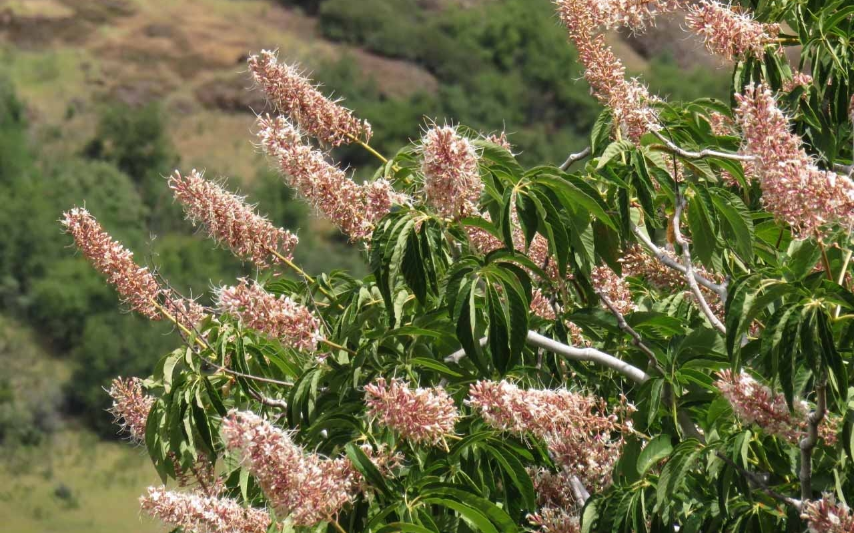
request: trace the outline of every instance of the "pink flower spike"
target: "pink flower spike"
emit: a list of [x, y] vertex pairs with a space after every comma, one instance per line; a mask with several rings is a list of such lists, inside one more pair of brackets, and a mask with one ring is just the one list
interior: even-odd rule
[[158, 307], [160, 305], [180, 324], [191, 330], [204, 316], [204, 309], [195, 302], [178, 297], [170, 290], [161, 288], [154, 276], [146, 267], [140, 267], [133, 261], [133, 254], [109, 235], [86, 209], [75, 207], [64, 214], [62, 223], [67, 233], [71, 234], [79, 250], [101, 274], [105, 276], [108, 282], [115, 287], [122, 301], [139, 313], [152, 320], [160, 320], [164, 317]]
[[312, 526], [324, 521], [332, 520], [355, 495], [359, 480], [351, 463], [346, 459], [326, 459], [316, 454], [306, 452], [294, 443], [288, 433], [277, 428], [253, 413], [232, 410], [222, 421], [222, 433], [228, 449], [240, 452], [244, 466], [252, 473], [272, 506], [281, 517], [290, 516], [295, 526]]
[[807, 523], [809, 533], [854, 533], [854, 512], [844, 503], [837, 503], [834, 496], [826, 494], [819, 500], [805, 502], [800, 515]]
[[795, 234], [803, 238], [814, 236], [821, 237], [826, 233], [827, 226], [838, 223], [847, 228], [854, 224], [854, 183], [850, 178], [820, 169], [802, 147], [800, 138], [790, 131], [788, 119], [778, 106], [772, 92], [764, 85], [754, 86], [750, 84], [743, 93], [735, 96], [738, 106], [736, 112], [737, 120], [743, 132], [745, 153], [757, 157], [752, 167], [756, 173], [762, 190], [762, 200], [766, 208], [778, 219], [791, 225]]
[[424, 178], [424, 192], [427, 202], [444, 216], [456, 219], [477, 213], [477, 206], [483, 187], [478, 168], [478, 154], [469, 140], [459, 135], [455, 127], [448, 126], [430, 128], [423, 137], [421, 147], [422, 161], [421, 168]]
[[149, 487], [147, 495], [140, 497], [141, 508], [152, 516], [173, 527], [179, 527], [186, 533], [266, 533], [272, 519], [264, 510], [243, 506], [233, 499], [213, 497], [197, 492], [188, 493], [169, 491], [164, 487]]
[[258, 55], [251, 56], [248, 60], [249, 69], [255, 80], [264, 90], [270, 100], [280, 112], [287, 114], [303, 131], [332, 147], [359, 141], [368, 142], [372, 134], [370, 124], [366, 121], [360, 121], [352, 116], [352, 112], [322, 95], [310, 80], [301, 75], [296, 67], [278, 62], [274, 52], [264, 50]]
[[318, 342], [322, 337], [319, 331], [320, 322], [307, 307], [295, 302], [285, 295], [276, 296], [266, 291], [257, 283], [241, 279], [239, 285], [231, 287], [223, 287], [218, 292], [218, 306], [222, 311], [238, 318], [247, 326], [273, 338], [280, 339], [284, 344], [299, 350], [314, 351]]
[[[767, 433], [784, 439], [795, 445], [806, 435], [808, 423], [809, 408], [805, 401], [794, 402], [794, 412], [790, 411], [783, 394], [775, 394], [767, 387], [759, 383], [743, 371], [738, 376], [728, 369], [718, 373], [719, 378], [714, 384], [731, 405], [735, 416], [745, 423], [758, 425]], [[819, 435], [826, 444], [831, 445], [835, 443], [839, 420], [834, 418], [826, 418], [819, 428]]]
[[178, 201], [182, 203], [188, 219], [195, 223], [202, 224], [211, 238], [228, 247], [238, 258], [252, 261], [258, 266], [263, 268], [282, 261], [277, 255], [282, 255], [289, 261], [292, 257], [292, 253], [298, 242], [298, 238], [285, 229], [275, 227], [264, 217], [259, 215], [246, 203], [244, 198], [227, 191], [222, 187], [203, 178], [201, 174], [194, 169], [189, 175], [183, 176], [177, 171], [169, 180], [169, 185]]
[[326, 161], [323, 154], [302, 141], [301, 133], [283, 117], [272, 118], [268, 116], [259, 118], [259, 136], [263, 150], [277, 162], [288, 183], [320, 213], [332, 222], [353, 240], [367, 240], [372, 233], [374, 223], [384, 216], [394, 204], [409, 204], [409, 199], [404, 195], [396, 192], [387, 181], [380, 179], [361, 186], [349, 178], [342, 170]]
[[780, 31], [779, 24], [765, 24], [756, 22], [747, 14], [737, 13], [729, 7], [714, 0], [704, 0], [692, 7], [686, 17], [687, 25], [705, 39], [706, 48], [711, 52], [731, 60], [742, 59], [752, 56], [761, 60], [767, 46], [773, 45]]
[[594, 268], [591, 274], [591, 282], [595, 288], [603, 293], [614, 305], [619, 312], [624, 315], [633, 312], [635, 308], [632, 295], [624, 276], [619, 276], [608, 267], [603, 265]]
[[424, 443], [435, 445], [442, 443], [447, 435], [452, 435], [459, 415], [453, 401], [443, 389], [438, 387], [412, 389], [400, 380], [395, 379], [388, 383], [384, 378], [380, 378], [365, 387], [365, 401], [369, 409], [369, 416], [375, 417], [380, 424], [397, 432], [404, 438], [416, 443]]
[[112, 381], [111, 386], [108, 392], [113, 401], [110, 411], [121, 428], [128, 433], [134, 442], [142, 444], [145, 440], [145, 432], [148, 416], [152, 406], [155, 402], [154, 398], [145, 394], [142, 388], [142, 382], [137, 378], [129, 378], [125, 379], [118, 377]]

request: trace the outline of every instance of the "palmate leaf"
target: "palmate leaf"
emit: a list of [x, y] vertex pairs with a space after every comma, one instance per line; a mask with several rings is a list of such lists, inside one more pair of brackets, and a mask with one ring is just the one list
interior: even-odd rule
[[422, 502], [442, 505], [458, 512], [466, 521], [475, 526], [478, 530], [491, 533], [513, 533], [518, 532], [519, 528], [506, 512], [487, 499], [449, 484], [436, 484], [424, 487], [421, 492]]
[[693, 468], [703, 451], [702, 445], [695, 439], [686, 439], [675, 447], [669, 457], [667, 462], [662, 470], [658, 483], [655, 508], [657, 513], [660, 509], [666, 515], [676, 501], [673, 496], [687, 481], [686, 477], [689, 470]]
[[731, 192], [721, 189], [711, 189], [711, 196], [713, 204], [718, 214], [718, 219], [721, 223], [721, 227], [727, 242], [731, 242], [744, 263], [748, 265], [752, 264], [754, 255], [753, 250], [754, 235], [753, 230], [753, 223], [749, 211], [740, 198]]

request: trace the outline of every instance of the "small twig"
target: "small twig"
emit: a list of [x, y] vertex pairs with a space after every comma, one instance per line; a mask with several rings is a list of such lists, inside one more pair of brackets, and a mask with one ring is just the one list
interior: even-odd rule
[[[268, 251], [286, 265], [302, 276], [307, 283], [313, 284], [317, 281], [311, 276], [291, 261], [276, 250], [268, 247]], [[318, 284], [317, 286], [320, 292], [323, 294], [340, 309], [344, 309], [323, 287]]]
[[802, 506], [802, 501], [784, 495], [770, 488], [763, 478], [756, 474], [745, 469], [736, 463], [720, 451], [716, 451], [716, 455], [730, 466], [739, 472], [742, 476], [746, 478], [751, 485], [758, 488], [776, 500], [780, 502], [800, 510]]
[[698, 152], [685, 150], [678, 146], [670, 140], [665, 137], [659, 132], [655, 130], [651, 130], [654, 135], [664, 143], [667, 149], [683, 157], [693, 159], [701, 159], [707, 157], [715, 157], [723, 159], [727, 159], [741, 161], [752, 161], [756, 159], [754, 156], [734, 153], [715, 151], [717, 150], [704, 149]]
[[590, 146], [579, 152], [570, 154], [564, 162], [558, 167], [560, 170], [564, 170], [568, 169], [571, 165], [580, 160], [590, 155], [592, 151]]
[[599, 289], [594, 289], [602, 302], [617, 320], [620, 329], [632, 337], [632, 344], [641, 350], [647, 357], [652, 367], [662, 372], [662, 370], [656, 358], [654, 351], [645, 344], [638, 332], [631, 327], [627, 322], [623, 314], [619, 311], [611, 300]]
[[685, 268], [685, 277], [693, 294], [696, 299], [701, 310], [715, 328], [722, 334], [726, 334], [726, 328], [722, 322], [715, 316], [704, 297], [697, 281], [694, 275], [692, 260], [689, 247], [681, 232], [680, 223], [681, 215], [685, 205], [685, 200], [677, 186], [676, 195], [676, 202], [675, 211], [673, 219], [673, 226], [675, 241], [681, 246], [682, 250], [683, 263]]
[[[685, 266], [675, 260], [671, 257], [663, 250], [652, 242], [646, 234], [636, 225], [632, 223], [631, 228], [636, 236], [652, 253], [656, 259], [666, 266], [685, 274], [687, 270]], [[727, 288], [726, 284], [718, 284], [693, 271], [693, 276], [699, 284], [712, 291], [719, 297], [722, 302], [725, 302], [727, 298]]]
[[287, 409], [287, 402], [284, 400], [275, 399], [267, 397], [249, 388], [249, 393], [255, 400], [264, 405], [281, 409]]
[[799, 443], [801, 463], [800, 467], [799, 478], [801, 486], [801, 499], [805, 501], [812, 498], [812, 488], [811, 484], [812, 470], [812, 454], [813, 450], [817, 444], [819, 436], [818, 431], [819, 427], [825, 416], [827, 411], [826, 402], [826, 376], [822, 375], [820, 382], [816, 385], [816, 409], [808, 416], [808, 433]]
[[[225, 366], [219, 364], [205, 357], [201, 353], [194, 351], [202, 362], [224, 373], [238, 377], [255, 381], [283, 386], [292, 386], [292, 383], [282, 381], [244, 373], [233, 370]], [[202, 335], [193, 332], [184, 325], [158, 302], [152, 299], [151, 302], [166, 319], [174, 323], [185, 337], [185, 341], [191, 338], [202, 348], [215, 352]]]
[[357, 352], [348, 348], [344, 346], [331, 341], [327, 339], [323, 338], [319, 342], [328, 346], [332, 348], [345, 351], [351, 355], [356, 355]]

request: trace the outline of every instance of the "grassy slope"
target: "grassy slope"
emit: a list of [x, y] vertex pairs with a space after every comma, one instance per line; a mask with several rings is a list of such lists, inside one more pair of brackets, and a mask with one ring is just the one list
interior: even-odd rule
[[[159, 524], [139, 515], [138, 498], [146, 486], [157, 483], [157, 476], [142, 449], [119, 443], [103, 442], [86, 430], [68, 429], [52, 436], [51, 441], [32, 449], [17, 452], [12, 460], [0, 466], [0, 529], [13, 533], [150, 533], [165, 531]], [[71, 494], [63, 499], [62, 494]]]
[[[282, 58], [300, 62], [309, 70], [346, 52], [359, 64], [364, 75], [388, 80], [386, 94], [402, 95], [416, 88], [435, 87], [435, 80], [423, 70], [409, 63], [372, 55], [358, 49], [335, 44], [320, 38], [315, 20], [269, 0], [170, 0], [114, 0], [103, 4], [89, 0], [36, 0], [31, 3], [18, 0], [0, 0], [0, 11], [10, 13], [13, 21], [0, 35], [0, 69], [9, 72], [42, 131], [41, 139], [59, 150], [77, 151], [94, 130], [97, 107], [106, 97], [137, 103], [155, 100], [162, 103], [170, 117], [171, 135], [182, 158], [182, 166], [204, 168], [217, 174], [251, 178], [259, 166], [265, 164], [252, 143], [253, 111], [264, 112], [263, 100], [250, 90], [251, 83], [245, 69], [245, 55], [264, 49], [278, 49]], [[72, 130], [76, 135], [61, 135]]]
[[[157, 475], [142, 449], [123, 443], [102, 441], [88, 430], [71, 427], [60, 422], [48, 422], [59, 429], [39, 445], [30, 447], [0, 447], [0, 531], [12, 533], [144, 533], [162, 531], [158, 525], [139, 516], [137, 499], [147, 486], [157, 482]], [[11, 402], [18, 407], [50, 402], [59, 392], [70, 376], [67, 361], [54, 358], [39, 345], [37, 336], [27, 328], [0, 314], [0, 375], [11, 380], [0, 408]]]

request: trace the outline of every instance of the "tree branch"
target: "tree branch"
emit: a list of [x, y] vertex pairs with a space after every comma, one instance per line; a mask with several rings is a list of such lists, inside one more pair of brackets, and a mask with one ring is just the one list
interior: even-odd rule
[[751, 485], [761, 490], [776, 500], [800, 510], [802, 506], [802, 501], [784, 495], [770, 488], [763, 478], [756, 474], [745, 469], [736, 463], [720, 451], [716, 451], [716, 455], [730, 466], [739, 472], [742, 476], [746, 478]]
[[[654, 244], [648, 236], [636, 225], [632, 223], [631, 230], [635, 235], [652, 253], [656, 259], [666, 266], [685, 274], [687, 270], [685, 266], [678, 262], [668, 255], [661, 248]], [[726, 283], [722, 284], [718, 284], [693, 271], [693, 276], [699, 284], [712, 291], [724, 302], [727, 300], [727, 288]]]
[[685, 277], [702, 311], [714, 327], [722, 334], [726, 334], [726, 328], [720, 320], [715, 316], [704, 297], [696, 279], [694, 275], [692, 260], [689, 247], [681, 232], [680, 223], [681, 215], [685, 205], [685, 201], [677, 186], [676, 195], [676, 203], [673, 224], [674, 236], [677, 244], [681, 245], [683, 261], [685, 269]]
[[570, 154], [564, 162], [559, 166], [560, 170], [564, 170], [568, 169], [571, 165], [580, 160], [590, 155], [592, 151], [590, 146], [579, 152]]
[[726, 159], [741, 161], [752, 161], [756, 159], [754, 156], [734, 153], [716, 151], [716, 150], [705, 149], [698, 152], [685, 150], [680, 147], [665, 137], [659, 132], [655, 130], [651, 130], [656, 137], [663, 142], [668, 150], [683, 157], [693, 159], [701, 159], [707, 157], [716, 157]]
[[574, 498], [583, 506], [590, 497], [589, 493], [580, 480], [577, 476], [574, 475], [570, 477], [570, 487]]
[[833, 166], [833, 170], [838, 173], [842, 173], [850, 177], [854, 174], [854, 164], [850, 165], [845, 165], [834, 163]]
[[818, 429], [825, 416], [827, 411], [826, 404], [826, 376], [822, 376], [821, 380], [816, 387], [816, 409], [809, 415], [808, 422], [808, 433], [799, 443], [801, 462], [799, 476], [801, 487], [801, 499], [805, 501], [811, 499], [812, 495], [811, 479], [812, 475], [812, 453], [818, 441]]
[[632, 337], [632, 344], [641, 350], [647, 357], [652, 367], [660, 371], [662, 370], [659, 365], [654, 352], [651, 348], [644, 343], [640, 335], [627, 323], [623, 314], [619, 311], [611, 300], [599, 289], [595, 289], [596, 294], [599, 296], [602, 302], [609, 310], [616, 319], [620, 329]]
[[[597, 363], [617, 371], [637, 383], [643, 383], [651, 377], [642, 370], [627, 363], [609, 354], [593, 348], [579, 348], [564, 344], [529, 330], [526, 339], [528, 345], [543, 349], [573, 360]], [[446, 357], [443, 361], [457, 363], [465, 357], [465, 349], [460, 349]], [[480, 346], [485, 346], [488, 341], [487, 336], [479, 340]]]
[[[462, 348], [449, 355], [444, 358], [444, 362], [453, 363], [459, 364], [457, 363], [466, 356], [466, 352], [464, 348]], [[488, 342], [488, 338], [484, 336], [478, 341], [481, 348], [485, 346]]]
[[270, 398], [259, 393], [249, 388], [249, 393], [255, 400], [264, 405], [281, 409], [287, 409], [287, 402], [284, 400]]
[[528, 331], [526, 342], [530, 345], [547, 350], [572, 360], [588, 361], [602, 365], [617, 371], [637, 383], [644, 383], [651, 377], [642, 370], [627, 363], [609, 354], [593, 348], [578, 348], [564, 344], [532, 331]]

